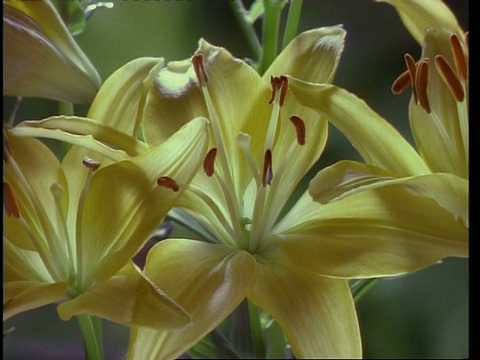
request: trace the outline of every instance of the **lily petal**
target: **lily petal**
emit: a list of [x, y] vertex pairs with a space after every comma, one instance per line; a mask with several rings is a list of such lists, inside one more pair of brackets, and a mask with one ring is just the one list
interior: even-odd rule
[[303, 358], [362, 358], [362, 351], [360, 333], [353, 300], [347, 282], [343, 280], [325, 278], [313, 273], [274, 263], [263, 264], [259, 262], [257, 269], [257, 278], [249, 296], [252, 301], [270, 314], [273, 318], [279, 322], [296, 357]]
[[[161, 242], [153, 247], [148, 255], [145, 271], [145, 275], [154, 283], [164, 290], [192, 316], [192, 324], [183, 330], [155, 331], [143, 328], [134, 328], [131, 333], [128, 359], [175, 359], [215, 328], [222, 321], [237, 307], [246, 296], [255, 275], [256, 264], [254, 258], [246, 252], [233, 249], [223, 245], [215, 245], [197, 241], [177, 239], [170, 239]], [[182, 263], [181, 269], [178, 268], [178, 259], [189, 259]]]
[[464, 41], [464, 35], [455, 16], [448, 7], [442, 0], [433, 0], [429, 1], [417, 0], [376, 0], [388, 3], [395, 7], [405, 26], [419, 44], [423, 43], [425, 32], [427, 28], [442, 29], [447, 33], [454, 33]]
[[145, 144], [126, 134], [112, 127], [102, 124], [95, 120], [88, 118], [73, 116], [54, 116], [43, 120], [23, 121], [9, 131], [16, 136], [41, 137], [54, 139], [81, 146], [94, 151], [114, 161], [118, 161], [126, 159], [130, 156], [138, 155], [146, 151], [148, 148]]
[[[78, 240], [82, 242], [84, 270], [97, 273], [96, 278], [105, 280], [111, 276], [137, 252], [144, 242], [159, 225], [167, 213], [181, 195], [202, 164], [208, 140], [207, 120], [199, 117], [183, 127], [167, 141], [133, 159], [111, 164], [112, 165], [97, 170], [92, 179], [83, 209], [81, 227], [82, 238]], [[176, 187], [160, 186], [158, 180], [166, 176], [175, 183]], [[113, 211], [98, 212], [98, 207], [108, 205]], [[112, 239], [107, 243], [98, 239]]]
[[[396, 275], [426, 267], [448, 256], [468, 257], [468, 232], [465, 218], [456, 219], [455, 214], [448, 210], [454, 208], [466, 212], [465, 205], [466, 184], [451, 181], [453, 177], [443, 178], [432, 175], [424, 177], [415, 177], [392, 183], [388, 186], [381, 186], [357, 193], [324, 205], [316, 203], [306, 194], [285, 217], [275, 230], [279, 235], [279, 245], [288, 258], [300, 266], [323, 275], [348, 278], [365, 278]], [[448, 190], [454, 189], [455, 193], [438, 200], [445, 189], [445, 183], [449, 184]], [[451, 195], [453, 204], [446, 204], [447, 210], [438, 204], [439, 202], [448, 203]], [[430, 198], [424, 195], [431, 194]]]
[[20, 313], [47, 305], [58, 301], [66, 295], [67, 287], [67, 283], [52, 283], [48, 284], [34, 281], [17, 281], [15, 282], [8, 282], [4, 284], [5, 297], [4, 302], [3, 317], [4, 321], [9, 318]]
[[363, 163], [347, 160], [343, 160], [334, 164], [319, 171], [315, 177], [310, 181], [308, 190], [310, 195], [316, 201], [320, 203], [327, 203], [335, 199], [350, 195], [353, 190], [361, 188], [359, 191], [363, 190], [365, 186], [376, 184], [379, 182], [383, 183], [394, 178], [394, 175], [382, 169]]
[[94, 67], [70, 34], [52, 4], [48, 1], [37, 1], [29, 2], [12, 1], [4, 3], [5, 48], [5, 82], [4, 95], [15, 96], [29, 96], [46, 98], [77, 103], [83, 103], [91, 101], [99, 87], [101, 82], [98, 74]]
[[273, 62], [263, 76], [264, 80], [268, 81], [270, 76], [289, 75], [301, 80], [316, 83], [331, 83], [344, 49], [344, 43], [346, 32], [341, 26], [331, 26], [305, 31], [292, 40]]
[[333, 85], [313, 84], [302, 82], [289, 77], [290, 87], [299, 102], [314, 109], [324, 116], [345, 135], [367, 163], [387, 170], [402, 176], [419, 175], [429, 173], [429, 169], [416, 151], [401, 135], [394, 127], [376, 113], [362, 100], [355, 95]]
[[124, 268], [114, 276], [93, 289], [69, 301], [61, 303], [57, 308], [59, 317], [65, 321], [76, 315], [86, 314], [101, 317], [114, 322], [128, 326], [144, 326], [156, 329], [167, 329], [183, 327], [190, 322], [190, 316], [157, 287], [152, 284], [145, 279], [138, 268], [132, 263], [127, 263]]
[[[108, 77], [100, 89], [91, 106], [87, 116], [88, 117], [125, 133], [135, 138], [138, 136], [146, 94], [153, 81], [153, 78], [163, 66], [164, 62], [162, 58], [152, 58], [148, 57], [135, 59], [121, 67]], [[162, 112], [167, 109], [163, 107]]]

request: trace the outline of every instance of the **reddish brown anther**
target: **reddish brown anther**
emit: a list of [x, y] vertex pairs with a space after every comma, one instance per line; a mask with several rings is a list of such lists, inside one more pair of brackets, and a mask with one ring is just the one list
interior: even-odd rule
[[409, 70], [406, 70], [396, 78], [391, 87], [391, 90], [393, 94], [398, 95], [402, 93], [411, 83], [411, 79]]
[[280, 75], [282, 76], [275, 77], [271, 76], [271, 83], [272, 93], [271, 97], [269, 101], [269, 105], [273, 103], [275, 99], [277, 91], [279, 90], [281, 91], [280, 95], [279, 104], [281, 106], [283, 106], [287, 92], [288, 88], [288, 79], [286, 76]]
[[465, 94], [463, 87], [458, 77], [454, 71], [445, 58], [441, 55], [437, 55], [435, 58], [435, 64], [438, 72], [445, 83], [449, 88], [453, 95], [456, 100], [460, 102], [464, 100]]
[[299, 145], [303, 145], [305, 144], [306, 134], [306, 130], [304, 121], [299, 117], [294, 115], [290, 117], [290, 120], [295, 127], [297, 135], [297, 141]]
[[468, 63], [465, 52], [461, 43], [458, 37], [454, 33], [450, 37], [450, 43], [452, 51], [454, 58], [455, 65], [458, 75], [461, 76], [465, 81], [468, 77]]
[[265, 153], [264, 158], [262, 176], [262, 185], [265, 187], [267, 184], [270, 185], [273, 179], [272, 160], [272, 153], [270, 149], [267, 149]]
[[405, 54], [404, 58], [410, 75], [410, 79], [412, 86], [412, 92], [415, 103], [417, 104], [419, 100], [418, 97], [418, 90], [415, 84], [416, 84], [417, 72], [418, 70], [417, 65], [414, 60], [412, 56], [408, 54]]
[[430, 73], [429, 72], [428, 59], [422, 59], [418, 65], [416, 77], [415, 85], [416, 91], [417, 89], [418, 100], [423, 109], [428, 113], [432, 112], [431, 111], [428, 95], [428, 86]]
[[157, 179], [157, 185], [168, 188], [176, 192], [179, 190], [179, 187], [177, 183], [172, 178], [165, 176], [163, 176]]
[[212, 176], [214, 173], [214, 165], [217, 152], [217, 148], [213, 148], [208, 151], [204, 161], [203, 166], [205, 172], [208, 177]]
[[201, 54], [197, 54], [192, 57], [192, 62], [197, 79], [200, 85], [203, 85], [208, 83], [208, 77], [204, 66], [204, 62], [203, 55]]
[[93, 171], [97, 170], [100, 166], [100, 163], [93, 159], [86, 157], [82, 160], [82, 164], [89, 169]]
[[4, 197], [5, 209], [8, 217], [11, 217], [20, 218], [20, 212], [17, 201], [16, 200], [12, 190], [11, 189], [8, 183], [4, 183]]

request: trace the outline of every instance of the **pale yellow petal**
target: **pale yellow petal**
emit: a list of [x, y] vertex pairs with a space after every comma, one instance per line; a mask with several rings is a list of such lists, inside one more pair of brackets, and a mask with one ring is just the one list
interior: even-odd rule
[[307, 271], [303, 271], [272, 262], [264, 263], [260, 261], [257, 268], [257, 279], [248, 297], [261, 308], [269, 313], [281, 326], [296, 358], [343, 358], [350, 359], [363, 357], [359, 327], [355, 311], [355, 307], [347, 281], [339, 279], [329, 279]]
[[346, 31], [340, 26], [331, 26], [305, 31], [292, 40], [282, 52], [277, 57], [262, 77], [268, 82], [271, 76], [288, 75], [306, 81], [316, 83], [331, 83], [335, 73], [341, 56], [343, 52]]
[[423, 0], [376, 0], [386, 2], [394, 6], [401, 18], [404, 24], [418, 43], [422, 44], [426, 29], [431, 28], [440, 30], [444, 30], [449, 33], [455, 33], [464, 41], [464, 36], [454, 15], [443, 0], [431, 0], [427, 1]]
[[86, 314], [103, 318], [127, 326], [144, 326], [156, 329], [164, 329], [181, 328], [190, 322], [190, 316], [160, 289], [145, 279], [138, 268], [132, 263], [128, 263], [121, 271], [105, 282], [69, 301], [60, 304], [57, 308], [60, 318], [65, 321], [76, 315]]
[[152, 85], [153, 78], [163, 66], [163, 58], [154, 58], [146, 57], [132, 60], [118, 69], [105, 81], [93, 102], [88, 112], [87, 116], [105, 125], [107, 125], [136, 138], [138, 135], [143, 114], [143, 108], [147, 92]]
[[[137, 252], [161, 223], [169, 210], [173, 207], [202, 164], [208, 140], [207, 123], [206, 119], [198, 118], [183, 127], [167, 141], [134, 158], [120, 162], [98, 169], [92, 178], [81, 215], [80, 231], [82, 235], [76, 240], [81, 242], [82, 258], [85, 272], [99, 280], [110, 277]], [[169, 179], [171, 185], [163, 186], [158, 180]], [[107, 211], [102, 210], [106, 205]]]
[[[428, 188], [429, 181], [422, 185], [413, 181], [410, 188], [407, 184], [393, 184], [389, 186], [382, 186], [354, 194], [324, 205], [314, 203], [308, 195], [304, 196], [285, 217], [274, 231], [278, 234], [277, 240], [288, 258], [299, 265], [318, 273], [334, 277], [357, 278], [397, 275], [429, 266], [446, 257], [468, 257], [468, 231], [465, 226], [466, 220], [456, 216], [450, 209], [466, 206], [465, 187], [450, 184], [450, 189], [458, 188], [451, 201], [448, 194], [439, 200], [443, 193]], [[442, 207], [441, 200], [448, 209]], [[424, 196], [431, 191], [430, 196]]]
[[429, 173], [429, 169], [412, 146], [407, 141], [394, 127], [376, 113], [362, 100], [355, 95], [333, 85], [326, 85], [306, 83], [290, 78], [290, 88], [299, 102], [317, 111], [326, 118], [345, 135], [367, 163], [387, 170], [402, 176], [417, 175]]
[[5, 52], [5, 82], [4, 95], [17, 96], [40, 97], [77, 103], [83, 103], [91, 101], [100, 86], [100, 79], [96, 70], [69, 33], [50, 1], [9, 1], [4, 4]]
[[[161, 242], [152, 249], [148, 256], [145, 272], [146, 276], [161, 288], [185, 309], [192, 317], [192, 324], [183, 329], [168, 331], [157, 331], [140, 328], [134, 328], [131, 334], [129, 352], [129, 359], [174, 359], [178, 357], [211, 331], [235, 309], [246, 296], [255, 275], [256, 263], [252, 256], [243, 251], [239, 251], [223, 245], [215, 245], [192, 240], [170, 239]], [[181, 266], [179, 268], [179, 259], [184, 259]]]
[[38, 308], [58, 301], [66, 295], [67, 287], [67, 283], [42, 283], [34, 281], [17, 281], [15, 282], [9, 282], [4, 284], [4, 308], [3, 317], [4, 321], [11, 317], [20, 313]]

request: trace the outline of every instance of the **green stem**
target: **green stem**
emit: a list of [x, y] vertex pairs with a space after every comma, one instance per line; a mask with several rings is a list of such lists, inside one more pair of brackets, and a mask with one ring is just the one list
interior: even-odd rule
[[77, 317], [82, 332], [85, 346], [85, 350], [87, 355], [87, 360], [103, 360], [104, 356], [103, 352], [102, 329], [101, 318], [93, 317], [89, 315], [80, 315]]
[[260, 64], [259, 73], [262, 74], [271, 64], [277, 56], [280, 19], [281, 11], [284, 5], [284, 1], [274, 0], [264, 0], [263, 34], [263, 47], [262, 56]]
[[352, 284], [351, 287], [353, 297], [355, 302], [357, 302], [372, 288], [382, 279], [380, 278], [376, 278], [374, 279], [365, 279], [359, 280]]
[[256, 33], [252, 22], [248, 18], [248, 13], [243, 4], [241, 0], [230, 1], [234, 14], [252, 50], [255, 61], [258, 62], [261, 56], [262, 52], [262, 47]]
[[60, 115], [73, 116], [74, 114], [74, 110], [73, 103], [69, 102], [58, 101], [58, 111]]
[[257, 359], [262, 359], [266, 358], [265, 344], [264, 340], [263, 329], [260, 318], [260, 311], [258, 307], [248, 300], [248, 307], [250, 324], [252, 341], [253, 341], [253, 348], [255, 355]]
[[296, 36], [303, 2], [303, 0], [291, 0], [290, 2], [287, 20], [284, 35], [282, 46], [282, 49], [286, 47], [291, 40]]

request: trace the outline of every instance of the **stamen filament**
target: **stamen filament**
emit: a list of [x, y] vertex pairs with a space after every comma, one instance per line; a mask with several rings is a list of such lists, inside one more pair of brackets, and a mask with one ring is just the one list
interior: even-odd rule
[[[56, 232], [45, 211], [45, 208], [40, 203], [36, 195], [22, 171], [12, 156], [10, 156], [8, 160], [8, 164], [11, 168], [16, 176], [17, 181], [20, 183], [22, 188], [29, 199], [37, 214], [46, 237], [39, 235], [34, 237], [36, 240], [35, 245], [38, 245], [38, 252], [44, 254], [40, 256], [45, 260], [52, 264], [58, 265], [58, 268], [52, 269], [53, 273], [51, 273], [55, 280], [65, 281], [66, 269], [62, 267], [65, 265], [65, 256], [62, 246], [63, 243]], [[49, 242], [45, 240], [49, 238]], [[21, 216], [20, 219], [24, 219]]]
[[[214, 227], [215, 234], [218, 240], [222, 241], [231, 246], [237, 246], [234, 240], [236, 236], [232, 226], [228, 221], [224, 213], [212, 199], [209, 195], [204, 192], [199, 188], [191, 184], [186, 191], [190, 191], [202, 201], [206, 204], [207, 208], [213, 212], [215, 218], [220, 222], [221, 226], [219, 227], [216, 226], [215, 222], [209, 222], [207, 228]], [[197, 221], [201, 221], [201, 219], [196, 218]]]
[[259, 172], [257, 168], [253, 159], [253, 156], [251, 152], [251, 139], [250, 135], [246, 134], [247, 133], [240, 132], [237, 137], [237, 140], [240, 147], [244, 153], [247, 160], [253, 176], [255, 180], [257, 187], [259, 187], [261, 183]]
[[64, 190], [58, 183], [54, 183], [50, 188], [52, 194], [55, 202], [59, 220], [58, 222], [61, 232], [64, 237], [64, 242], [66, 243], [66, 247], [67, 253], [66, 252], [67, 259], [67, 263], [69, 266], [69, 274], [75, 274], [76, 272], [75, 265], [76, 261], [74, 261], [75, 257], [71, 239], [67, 227], [67, 218], [65, 213], [64, 208], [61, 203], [61, 196]]

